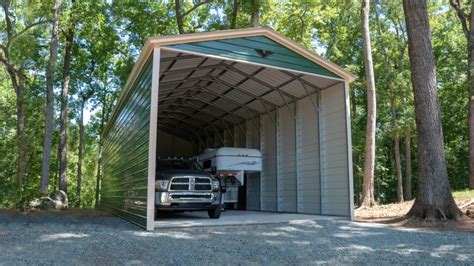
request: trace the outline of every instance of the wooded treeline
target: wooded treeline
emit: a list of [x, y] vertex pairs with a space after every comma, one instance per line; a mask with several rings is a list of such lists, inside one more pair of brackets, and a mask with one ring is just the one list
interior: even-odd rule
[[[193, 1], [187, 0], [140, 1], [2, 0], [0, 10], [0, 152], [0, 207], [12, 207], [17, 203], [40, 196], [40, 187], [43, 192], [61, 189], [67, 192], [71, 206], [94, 207], [96, 193], [96, 179], [100, 176], [101, 132], [110, 116], [118, 92], [124, 84], [147, 37], [182, 33], [252, 27], [260, 25], [271, 27], [360, 77], [350, 86], [355, 195], [361, 195], [364, 171], [365, 149], [368, 104], [361, 24], [361, 1], [316, 0], [312, 1], [244, 0]], [[371, 1], [368, 17], [376, 92], [374, 195], [376, 201], [383, 203], [413, 198], [415, 194], [418, 167], [414, 104], [407, 39], [407, 29], [401, 1], [378, 1]], [[454, 1], [435, 0], [428, 3], [434, 57], [436, 61], [437, 86], [441, 109], [445, 152], [450, 185], [455, 189], [467, 188], [469, 184], [469, 147], [468, 112], [474, 90], [469, 90], [474, 81], [468, 82], [468, 55], [473, 57], [474, 35], [470, 30], [470, 6]]]

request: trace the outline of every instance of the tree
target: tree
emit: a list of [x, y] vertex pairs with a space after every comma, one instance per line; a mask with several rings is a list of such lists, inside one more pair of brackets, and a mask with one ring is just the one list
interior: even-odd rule
[[178, 30], [179, 34], [184, 34], [185, 32], [184, 25], [184, 21], [186, 17], [187, 16], [196, 9], [203, 5], [207, 4], [211, 2], [211, 0], [205, 0], [198, 2], [191, 7], [191, 8], [184, 12], [182, 12], [182, 0], [175, 0], [175, 13]]
[[56, 65], [58, 50], [58, 37], [60, 14], [60, 10], [61, 0], [56, 0], [53, 7], [54, 17], [52, 28], [50, 46], [50, 57], [46, 73], [47, 79], [46, 83], [47, 91], [47, 96], [45, 112], [45, 131], [43, 145], [43, 156], [41, 172], [41, 178], [40, 191], [46, 195], [48, 192], [50, 168], [51, 151], [53, 130], [54, 114], [54, 92], [53, 88], [54, 82], [54, 74]]
[[404, 141], [405, 147], [405, 165], [406, 169], [405, 178], [405, 199], [407, 200], [411, 200], [412, 198], [412, 172], [411, 151], [411, 135], [408, 131]]
[[91, 98], [93, 94], [93, 89], [92, 91], [91, 89], [80, 95], [81, 99], [80, 109], [79, 130], [79, 149], [78, 153], [77, 174], [77, 195], [76, 193], [77, 201], [77, 207], [80, 207], [81, 200], [82, 178], [82, 165], [83, 161], [84, 139], [84, 111], [85, 105], [90, 98]]
[[401, 166], [400, 145], [400, 136], [398, 132], [397, 118], [395, 104], [395, 99], [392, 98], [391, 103], [392, 125], [392, 127], [394, 131], [394, 141], [395, 163], [396, 168], [397, 184], [397, 201], [399, 202], [404, 202], [403, 195], [402, 171]]
[[462, 6], [461, 1], [457, 0], [450, 0], [450, 5], [455, 9], [463, 30], [464, 35], [467, 41], [467, 57], [468, 65], [467, 69], [469, 98], [468, 101], [468, 122], [469, 136], [468, 140], [469, 162], [469, 187], [474, 190], [474, 28], [473, 30], [474, 22], [474, 2], [471, 1], [471, 5], [470, 12], [467, 14]]
[[252, 0], [252, 4], [251, 21], [251, 26], [254, 27], [259, 27], [260, 25], [260, 5], [259, 0]]
[[68, 94], [69, 90], [70, 80], [71, 63], [73, 55], [72, 56], [74, 42], [76, 18], [75, 17], [74, 5], [75, 1], [73, 0], [70, 12], [69, 23], [66, 28], [66, 44], [64, 56], [63, 71], [63, 84], [61, 92], [61, 107], [60, 122], [59, 145], [59, 155], [60, 159], [59, 166], [59, 189], [67, 193], [67, 133], [68, 111]]
[[435, 62], [432, 50], [431, 37], [426, 0], [403, 0], [403, 6], [407, 28], [411, 76], [415, 101], [415, 112], [417, 132], [418, 156], [418, 174], [417, 195], [414, 203], [408, 214], [410, 216], [431, 220], [441, 217], [458, 220], [461, 214], [451, 194], [446, 165], [443, 143], [443, 132], [441, 124], [441, 115], [437, 90]]
[[26, 171], [27, 155], [25, 137], [25, 83], [26, 75], [24, 66], [22, 64], [18, 64], [11, 56], [14, 43], [29, 32], [33, 28], [46, 22], [47, 21], [41, 18], [36, 21], [26, 25], [22, 28], [18, 28], [17, 22], [19, 21], [17, 16], [11, 13], [10, 9], [12, 8], [10, 0], [1, 0], [0, 5], [4, 12], [6, 39], [0, 46], [0, 61], [5, 68], [10, 78], [11, 83], [16, 95], [16, 119], [17, 147], [16, 170], [16, 180], [19, 188], [21, 191], [23, 184], [23, 179]]
[[374, 191], [374, 178], [375, 156], [375, 141], [376, 107], [376, 98], [375, 85], [371, 46], [369, 24], [370, 5], [369, 0], [363, 0], [361, 8], [362, 32], [365, 71], [367, 86], [367, 118], [365, 150], [364, 175], [361, 206], [371, 206], [375, 204]]
[[230, 25], [230, 29], [235, 29], [237, 24], [237, 17], [240, 4], [240, 0], [234, 0], [233, 3], [232, 7], [231, 20]]

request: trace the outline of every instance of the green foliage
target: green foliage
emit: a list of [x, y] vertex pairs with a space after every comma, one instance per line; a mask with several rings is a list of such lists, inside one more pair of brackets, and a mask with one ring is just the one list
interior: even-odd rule
[[[59, 89], [62, 85], [65, 32], [74, 26], [75, 32], [69, 101], [68, 148], [68, 193], [72, 206], [78, 201], [76, 193], [80, 109], [83, 101], [91, 117], [85, 128], [85, 139], [81, 207], [93, 207], [95, 199], [95, 186], [102, 129], [110, 116], [118, 92], [125, 82], [141, 49], [149, 36], [178, 34], [173, 1], [100, 1], [64, 1], [61, 10], [61, 24], [59, 53], [55, 84], [56, 110], [59, 110]], [[239, 1], [236, 17], [236, 28], [249, 27], [251, 15], [257, 8], [261, 16], [260, 23], [270, 27], [347, 69], [359, 77], [350, 86], [355, 195], [361, 192], [363, 172], [366, 117], [366, 98], [360, 23], [360, 1], [350, 0], [340, 1], [304, 0], [286, 1], [272, 0], [260, 1], [257, 7], [250, 1]], [[416, 135], [403, 10], [399, 1], [375, 1], [371, 10], [370, 23], [377, 91], [376, 196], [381, 203], [396, 200], [396, 178], [394, 152], [394, 136], [398, 134], [402, 142], [409, 133], [412, 138], [412, 159], [414, 182], [416, 188]], [[436, 57], [446, 154], [451, 185], [458, 190], [467, 186], [468, 161], [467, 144], [467, 119], [466, 42], [459, 22], [446, 1], [435, 0], [430, 2], [433, 49]], [[27, 153], [27, 171], [22, 197], [31, 198], [36, 197], [39, 184], [44, 120], [45, 88], [45, 71], [48, 60], [51, 23], [40, 23], [15, 40], [11, 47], [11, 56], [15, 65], [24, 68], [27, 75], [25, 96]], [[0, 181], [0, 207], [12, 207], [18, 198], [15, 178], [16, 142], [16, 97], [5, 68], [1, 64], [0, 79]], [[230, 29], [235, 0], [215, 0], [200, 6], [184, 17], [185, 32], [194, 32]], [[15, 15], [15, 32], [19, 32], [32, 23], [52, 18], [52, 0], [42, 1], [21, 0], [15, 1], [10, 11]], [[55, 121], [50, 190], [57, 189], [57, 156], [59, 121]], [[183, 13], [200, 1], [181, 0]], [[6, 27], [3, 16], [0, 22], [0, 41], [4, 44]], [[401, 144], [402, 164], [404, 169], [404, 148]]]

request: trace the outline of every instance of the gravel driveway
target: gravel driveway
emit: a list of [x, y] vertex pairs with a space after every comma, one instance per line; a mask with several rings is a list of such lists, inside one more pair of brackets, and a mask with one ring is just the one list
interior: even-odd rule
[[151, 233], [142, 230], [115, 217], [79, 217], [52, 213], [27, 216], [0, 213], [0, 265], [48, 264], [68, 265], [167, 264], [351, 264], [472, 264], [474, 260], [474, 233], [405, 231], [366, 224], [359, 224], [338, 220], [325, 220], [259, 225], [208, 227], [179, 229], [161, 229]]

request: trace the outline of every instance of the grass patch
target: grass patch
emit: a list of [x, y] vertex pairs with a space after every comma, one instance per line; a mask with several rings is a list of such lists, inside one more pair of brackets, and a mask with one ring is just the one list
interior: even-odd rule
[[464, 189], [466, 190], [462, 190], [454, 191], [452, 192], [453, 196], [456, 200], [463, 200], [467, 199], [474, 198], [474, 189]]

